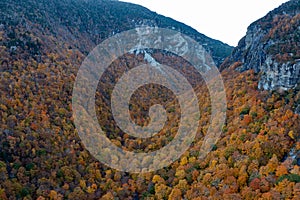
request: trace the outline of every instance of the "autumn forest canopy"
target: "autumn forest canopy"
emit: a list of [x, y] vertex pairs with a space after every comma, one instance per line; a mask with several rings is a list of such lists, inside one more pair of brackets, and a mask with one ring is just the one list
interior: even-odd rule
[[[20, 1], [2, 0], [0, 4], [0, 182], [0, 200], [13, 199], [58, 199], [220, 199], [300, 199], [300, 85], [300, 0], [291, 0], [250, 25], [246, 36], [240, 40], [239, 45], [234, 48], [204, 35], [186, 25], [137, 5], [117, 1], [101, 0], [24, 0]], [[114, 87], [123, 74], [136, 66], [149, 63], [149, 57], [162, 64], [170, 66], [185, 76], [192, 86], [199, 102], [200, 118], [196, 136], [188, 150], [178, 159], [170, 165], [154, 172], [142, 173], [134, 173], [119, 171], [100, 162], [86, 149], [75, 126], [72, 105], [72, 93], [78, 70], [86, 57], [93, 48], [106, 39], [124, 31], [136, 28], [142, 25], [171, 29], [187, 35], [203, 46], [220, 70], [224, 83], [227, 104], [226, 119], [222, 129], [221, 135], [216, 144], [211, 143], [211, 151], [203, 159], [199, 159], [201, 148], [208, 131], [212, 114], [211, 96], [203, 78], [188, 61], [171, 53], [153, 49], [125, 54], [113, 61], [99, 81], [95, 96], [95, 107], [98, 123], [105, 132], [108, 139], [116, 146], [130, 152], [153, 152], [169, 144], [174, 138], [179, 129], [181, 108], [175, 94], [169, 88], [156, 84], [147, 84], [135, 91], [130, 99], [129, 111], [132, 121], [137, 125], [146, 126], [150, 123], [149, 112], [150, 107], [156, 104], [162, 105], [166, 111], [167, 120], [162, 130], [151, 138], [137, 138], [129, 135], [120, 128], [114, 119], [110, 101]], [[110, 153], [109, 149], [103, 149], [104, 155], [113, 162], [118, 162], [118, 157]], [[86, 88], [82, 87], [82, 93], [85, 94]]]

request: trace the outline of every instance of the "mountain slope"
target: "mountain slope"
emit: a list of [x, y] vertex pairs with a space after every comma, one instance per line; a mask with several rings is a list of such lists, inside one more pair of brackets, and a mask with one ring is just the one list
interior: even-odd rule
[[241, 39], [237, 47], [233, 51], [233, 52], [222, 65], [222, 69], [230, 65], [235, 62], [241, 62], [241, 66], [237, 70], [242, 71], [253, 69], [256, 73], [261, 72], [261, 77], [259, 83], [259, 88], [268, 90], [281, 88], [285, 90], [296, 87], [300, 80], [300, 0], [291, 0], [269, 13], [264, 17], [251, 24], [248, 28], [246, 36]]
[[[219, 66], [230, 53], [233, 48], [219, 41], [211, 39], [182, 23], [176, 21], [170, 18], [159, 15], [141, 6], [123, 2], [104, 0], [67, 0], [63, 1], [55, 0], [23, 0], [18, 2], [11, 0], [3, 0], [1, 3], [1, 15], [0, 24], [5, 33], [8, 37], [4, 45], [8, 48], [19, 48], [23, 49], [26, 44], [31, 44], [33, 39], [26, 35], [28, 33], [36, 37], [40, 43], [44, 40], [44, 47], [49, 48], [55, 48], [56, 45], [49, 41], [49, 37], [53, 37], [56, 41], [60, 41], [79, 49], [82, 53], [86, 54], [104, 39], [116, 33], [135, 28], [136, 26], [141, 25], [157, 26], [163, 28], [175, 29], [188, 35], [204, 46], [211, 53], [215, 63]], [[24, 36], [16, 35], [15, 29], [22, 29]], [[31, 47], [38, 51], [37, 47]]]

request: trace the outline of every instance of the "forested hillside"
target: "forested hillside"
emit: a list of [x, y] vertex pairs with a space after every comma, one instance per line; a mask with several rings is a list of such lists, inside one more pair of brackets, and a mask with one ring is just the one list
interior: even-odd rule
[[[0, 5], [1, 13], [0, 28], [0, 199], [171, 199], [300, 199], [300, 118], [295, 109], [300, 100], [299, 86], [290, 87], [283, 90], [259, 90], [261, 75], [254, 66], [247, 65], [246, 60], [235, 59], [236, 49], [226, 62], [222, 71], [227, 97], [227, 116], [220, 139], [204, 159], [198, 159], [201, 146], [208, 129], [211, 112], [211, 104], [208, 91], [203, 81], [193, 82], [196, 76], [192, 73], [190, 64], [182, 59], [157, 51], [152, 51], [151, 56], [158, 62], [168, 65], [187, 75], [187, 79], [192, 82], [198, 98], [201, 115], [198, 132], [189, 150], [171, 165], [155, 172], [138, 174], [118, 171], [100, 163], [85, 148], [75, 127], [72, 112], [72, 90], [78, 70], [89, 51], [104, 39], [116, 33], [133, 28], [141, 23], [179, 30], [194, 38], [201, 44], [207, 44], [207, 49], [219, 64], [231, 52], [231, 47], [201, 35], [191, 28], [173, 20], [156, 14], [142, 7], [117, 1], [49, 0], [25, 0], [19, 1], [1, 0]], [[128, 54], [114, 61], [103, 79], [99, 83], [96, 95], [96, 107], [99, 124], [107, 131], [109, 139], [116, 145], [128, 151], [154, 151], [169, 143], [177, 132], [180, 108], [174, 95], [166, 88], [155, 85], [140, 88], [132, 97], [130, 113], [136, 124], [145, 125], [149, 122], [148, 113], [150, 105], [160, 103], [165, 106], [169, 120], [162, 131], [149, 140], [138, 139], [130, 137], [118, 128], [112, 117], [109, 101], [113, 85], [122, 73], [134, 65], [145, 64], [144, 54]], [[299, 40], [291, 35], [290, 28], [299, 23], [298, 15], [270, 17], [274, 11], [261, 21], [254, 23], [261, 23], [274, 33], [271, 38], [294, 38], [288, 51], [295, 51], [294, 55], [288, 55], [287, 61], [297, 63]], [[287, 3], [280, 7], [281, 12], [291, 13], [295, 5]], [[280, 51], [274, 54], [283, 61], [285, 54]], [[107, 156], [113, 160], [117, 159], [107, 151]], [[250, 47], [247, 56], [253, 53]], [[286, 29], [284, 24], [291, 24]], [[248, 66], [241, 71], [242, 66]]]

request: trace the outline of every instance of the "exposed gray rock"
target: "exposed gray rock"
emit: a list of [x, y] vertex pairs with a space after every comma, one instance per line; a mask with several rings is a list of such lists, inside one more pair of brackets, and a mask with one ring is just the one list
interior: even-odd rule
[[259, 69], [263, 72], [260, 78], [259, 85], [258, 84], [259, 89], [270, 90], [274, 89], [275, 88], [279, 88], [285, 90], [289, 90], [287, 89], [293, 88], [299, 83], [300, 77], [300, 63], [299, 59], [296, 63], [289, 62], [283, 63], [279, 63], [274, 60], [272, 56], [268, 56], [264, 63], [263, 64], [261, 69]]
[[[220, 69], [223, 69], [238, 61], [242, 62], [242, 64], [237, 70], [242, 72], [251, 69], [261, 74], [258, 87], [265, 90], [283, 89], [285, 90], [294, 88], [300, 83], [300, 43], [300, 0], [292, 0], [272, 11], [264, 17], [251, 24], [248, 29], [245, 37], [241, 39], [237, 47], [233, 51], [233, 52], [222, 65]], [[288, 20], [292, 21], [292, 19], [296, 22], [293, 24], [288, 24], [283, 20]]]
[[299, 115], [300, 115], [300, 105], [298, 105], [295, 110], [295, 113]]

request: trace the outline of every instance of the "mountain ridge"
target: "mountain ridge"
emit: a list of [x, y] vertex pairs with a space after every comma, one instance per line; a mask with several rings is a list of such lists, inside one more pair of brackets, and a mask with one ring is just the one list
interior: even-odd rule
[[[85, 54], [92, 50], [98, 44], [106, 38], [120, 32], [135, 28], [139, 25], [157, 26], [161, 28], [168, 28], [176, 30], [189, 36], [204, 46], [207, 51], [211, 53], [218, 67], [230, 53], [233, 48], [221, 42], [210, 38], [198, 32], [194, 29], [182, 23], [155, 13], [141, 6], [133, 4], [118, 1], [100, 0], [102, 1], [90, 0], [85, 1], [77, 0], [70, 0], [64, 1], [52, 0], [48, 1], [24, 0], [17, 3], [15, 1], [5, 0], [2, 3], [2, 18], [0, 22], [3, 26], [7, 26], [15, 24], [25, 27], [25, 31], [36, 31], [41, 36], [45, 34], [54, 36], [58, 40], [71, 44]], [[31, 30], [34, 24], [38, 26]]]

